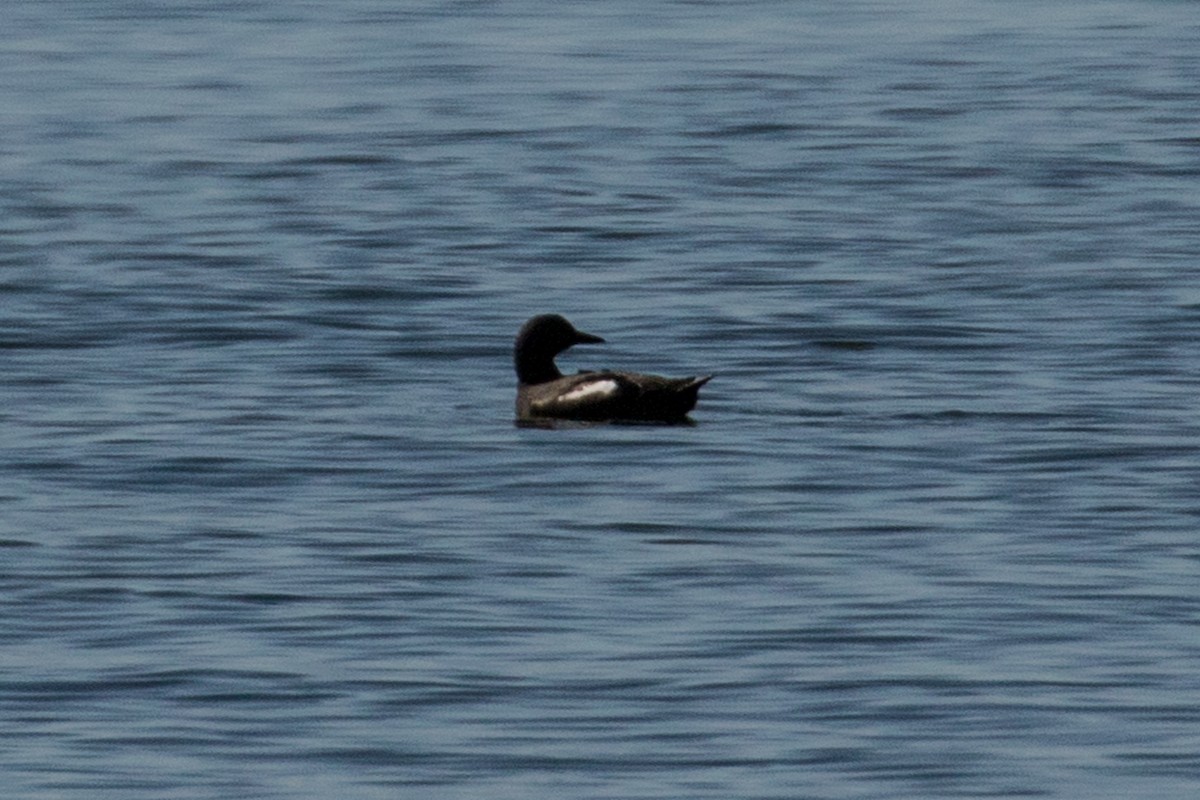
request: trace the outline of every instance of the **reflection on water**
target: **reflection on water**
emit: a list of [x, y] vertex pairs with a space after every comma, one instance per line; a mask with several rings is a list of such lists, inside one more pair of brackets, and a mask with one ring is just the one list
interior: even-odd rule
[[602, 420], [585, 420], [545, 418], [519, 419], [514, 420], [514, 425], [520, 428], [529, 428], [551, 430], [572, 430], [592, 428], [600, 426], [661, 427], [691, 427], [697, 425], [696, 421], [689, 417], [667, 421], [657, 420], [630, 420], [624, 419]]

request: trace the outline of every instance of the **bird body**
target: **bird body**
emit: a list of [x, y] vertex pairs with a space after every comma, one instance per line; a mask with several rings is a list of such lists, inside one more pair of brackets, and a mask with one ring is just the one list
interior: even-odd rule
[[578, 331], [564, 318], [558, 315], [542, 315], [530, 319], [521, 329], [515, 341], [514, 359], [518, 380], [516, 411], [518, 421], [561, 419], [593, 421], [634, 421], [683, 422], [697, 402], [698, 390], [713, 376], [674, 378], [619, 371], [582, 372], [564, 377], [553, 362], [557, 355], [575, 344], [604, 342], [602, 338]]

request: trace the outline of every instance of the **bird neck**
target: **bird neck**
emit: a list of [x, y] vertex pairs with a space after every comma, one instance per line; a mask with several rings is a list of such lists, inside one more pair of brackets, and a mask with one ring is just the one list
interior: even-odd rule
[[537, 356], [530, 354], [524, 354], [517, 352], [515, 360], [515, 365], [518, 379], [521, 384], [534, 385], [543, 383], [561, 378], [562, 374], [555, 365], [553, 357]]

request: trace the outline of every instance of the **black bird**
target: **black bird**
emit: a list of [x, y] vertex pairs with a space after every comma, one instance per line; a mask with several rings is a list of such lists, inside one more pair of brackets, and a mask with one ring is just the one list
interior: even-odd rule
[[696, 405], [699, 388], [709, 381], [713, 376], [675, 378], [616, 371], [583, 372], [564, 377], [553, 362], [557, 355], [576, 344], [603, 343], [603, 338], [576, 330], [568, 320], [556, 314], [534, 316], [524, 324], [517, 335], [514, 347], [514, 362], [518, 379], [516, 412], [519, 423], [545, 419], [564, 419], [598, 421], [633, 421], [682, 422]]

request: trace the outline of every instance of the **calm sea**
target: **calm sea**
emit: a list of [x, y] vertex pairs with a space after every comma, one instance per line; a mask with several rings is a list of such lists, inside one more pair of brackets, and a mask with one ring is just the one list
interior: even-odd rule
[[[0, 16], [0, 780], [14, 800], [501, 800], [1057, 798], [1061, 800], [1200, 797], [1200, 8], [1192, 2], [853, 1], [564, 2], [5, 0]], [[563, 369], [615, 367], [678, 375], [714, 372], [689, 427], [614, 426], [534, 431], [513, 426], [512, 335], [528, 316], [554, 310], [610, 342], [566, 354]]]

